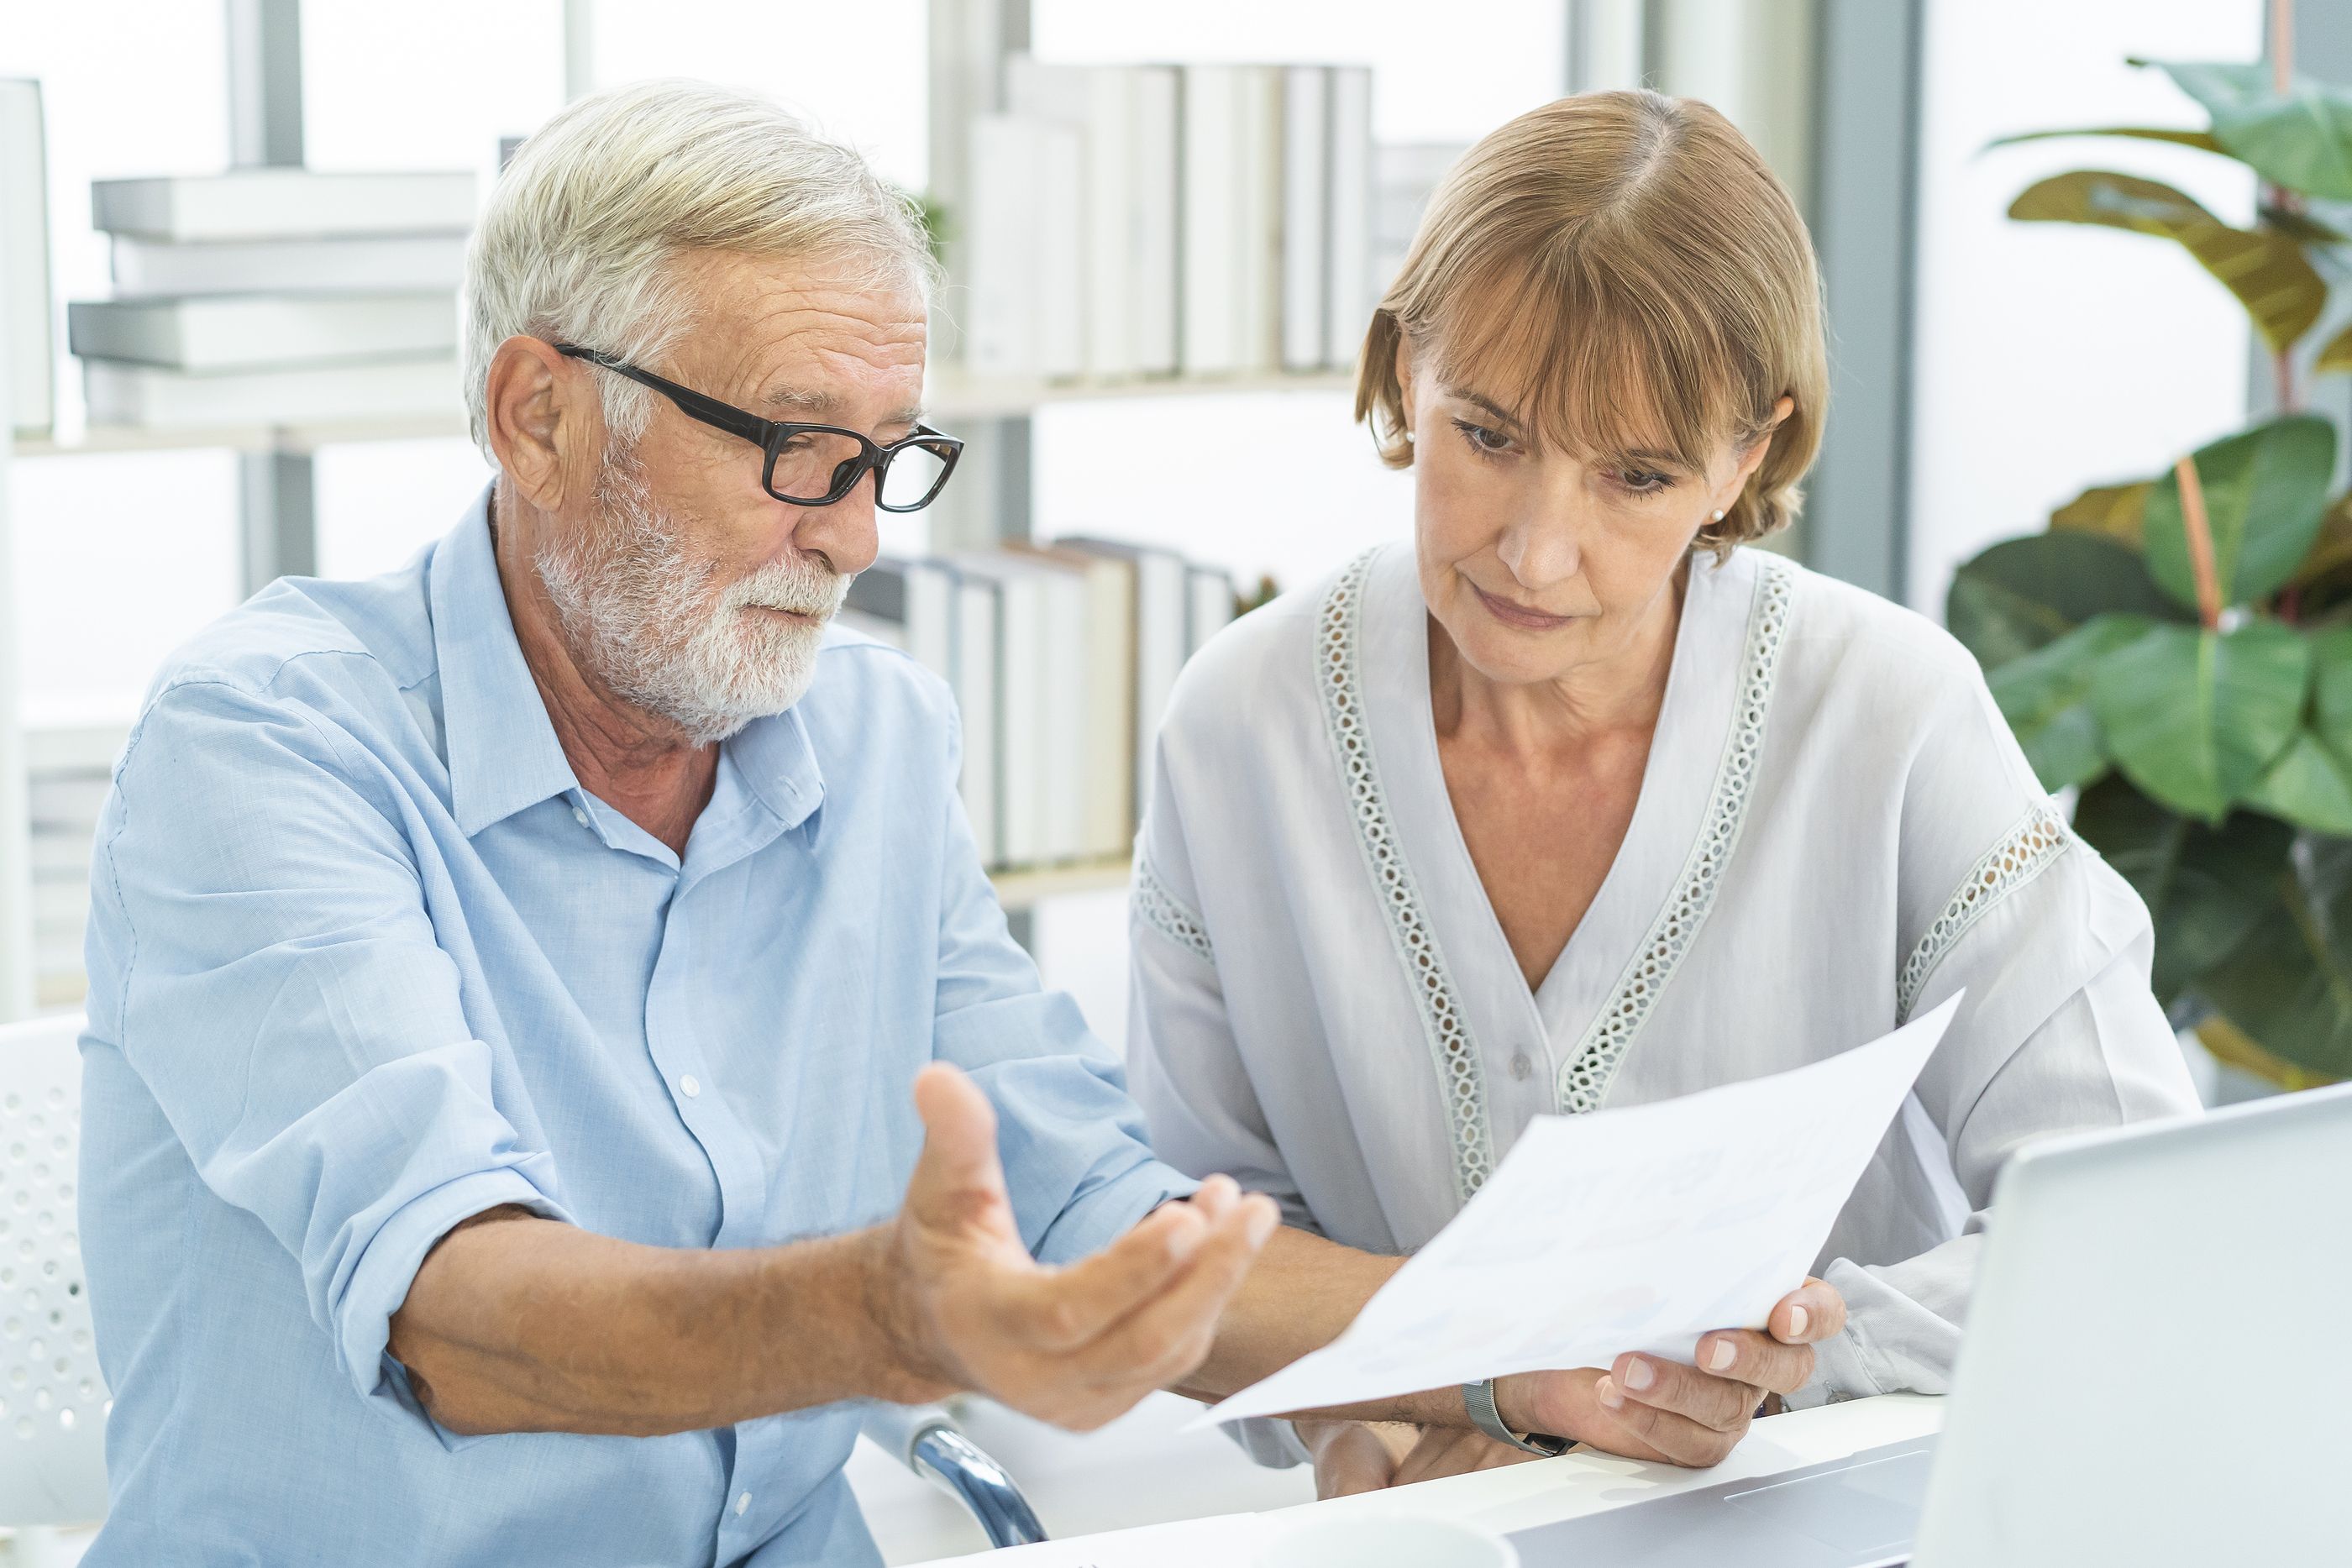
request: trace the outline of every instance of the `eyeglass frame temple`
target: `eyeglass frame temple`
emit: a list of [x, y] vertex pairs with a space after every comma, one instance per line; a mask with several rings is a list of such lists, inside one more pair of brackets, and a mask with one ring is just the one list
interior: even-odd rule
[[[754, 444], [766, 455], [761, 486], [772, 498], [790, 505], [813, 507], [836, 504], [851, 493], [867, 474], [874, 475], [877, 508], [900, 515], [923, 509], [940, 493], [958, 464], [963, 445], [962, 440], [922, 425], [904, 440], [886, 448], [860, 432], [820, 423], [770, 421], [601, 351], [569, 343], [551, 344], [560, 354], [595, 364], [661, 392], [690, 417]], [[785, 496], [773, 488], [772, 472], [783, 443], [795, 434], [812, 431], [847, 436], [861, 443], [857, 475], [837, 491], [819, 499]], [[899, 448], [924, 441], [948, 444], [940, 475], [922, 499], [911, 507], [895, 507], [882, 502], [882, 472]]]

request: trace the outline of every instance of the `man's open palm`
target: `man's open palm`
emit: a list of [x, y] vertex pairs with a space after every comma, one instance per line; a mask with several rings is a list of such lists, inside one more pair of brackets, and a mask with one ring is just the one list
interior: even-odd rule
[[997, 1154], [994, 1111], [977, 1085], [955, 1068], [936, 1062], [918, 1076], [913, 1092], [928, 1134], [892, 1235], [897, 1299], [886, 1308], [918, 1376], [948, 1388], [977, 1390], [1036, 1417], [1078, 1430], [1098, 1427], [1194, 1369], [1209, 1354], [1222, 1311], [1280, 1220], [1274, 1204], [1261, 1196], [1243, 1197], [1228, 1177], [1213, 1176], [1189, 1202], [1164, 1204], [1107, 1249], [1066, 1269], [1041, 1265], [1031, 1257], [1018, 1232]]

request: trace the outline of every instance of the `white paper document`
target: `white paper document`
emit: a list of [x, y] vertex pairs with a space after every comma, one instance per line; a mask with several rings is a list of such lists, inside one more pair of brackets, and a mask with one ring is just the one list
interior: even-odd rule
[[1773, 1304], [1801, 1281], [1958, 1006], [1959, 996], [1874, 1042], [1793, 1071], [1643, 1106], [1536, 1119], [1469, 1205], [1381, 1289], [1338, 1340], [1206, 1411], [1194, 1425], [1353, 1403], [1526, 1371], [1607, 1365], [1627, 1350], [1690, 1362], [1700, 1334], [1725, 1328], [1761, 1329]]

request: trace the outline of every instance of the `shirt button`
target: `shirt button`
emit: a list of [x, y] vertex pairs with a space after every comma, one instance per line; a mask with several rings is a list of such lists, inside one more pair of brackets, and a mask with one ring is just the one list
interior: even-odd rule
[[752, 1499], [747, 1490], [739, 1494], [734, 1502], [734, 1511], [740, 1517], [746, 1513]]
[[578, 807], [574, 807], [572, 811], [576, 822], [584, 827], [589, 825], [589, 818], [583, 810]]
[[701, 1087], [698, 1078], [691, 1074], [686, 1074], [679, 1079], [679, 1088], [687, 1097], [691, 1098], [698, 1096]]
[[1514, 1055], [1507, 1067], [1512, 1078], [1517, 1081], [1524, 1082], [1529, 1078], [1532, 1071], [1532, 1063], [1528, 1055], [1523, 1051]]

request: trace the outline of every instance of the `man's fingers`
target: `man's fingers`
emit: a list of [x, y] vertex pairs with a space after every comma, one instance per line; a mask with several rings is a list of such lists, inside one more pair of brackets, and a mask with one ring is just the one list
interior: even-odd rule
[[1042, 1348], [1056, 1352], [1075, 1351], [1095, 1340], [1161, 1291], [1192, 1259], [1213, 1228], [1198, 1212], [1179, 1202], [1163, 1205], [1108, 1247], [1066, 1269], [1036, 1271], [1017, 1287], [1015, 1304], [1027, 1337]]
[[[1692, 1468], [1707, 1468], [1723, 1460], [1736, 1444], [1738, 1434], [1723, 1432], [1696, 1422], [1682, 1415], [1636, 1401], [1616, 1387], [1614, 1375], [1603, 1378], [1596, 1388], [1601, 1405], [1624, 1431], [1668, 1462]], [[1604, 1445], [1618, 1449], [1618, 1445], [1603, 1440]]]
[[985, 1218], [1001, 1226], [1009, 1221], [1009, 1207], [996, 1145], [996, 1116], [984, 1093], [963, 1072], [946, 1063], [933, 1061], [915, 1078], [915, 1104], [927, 1130], [924, 1145], [908, 1185], [907, 1206], [929, 1223], [950, 1224]]
[[1192, 1370], [1208, 1352], [1222, 1308], [1246, 1274], [1266, 1239], [1279, 1224], [1279, 1211], [1270, 1199], [1255, 1194], [1238, 1200], [1210, 1230], [1172, 1281], [1080, 1353], [1086, 1364], [1105, 1379], [1145, 1382], [1160, 1387]]
[[1774, 1338], [1791, 1344], [1812, 1344], [1832, 1337], [1843, 1329], [1846, 1312], [1844, 1300], [1835, 1289], [1821, 1280], [1809, 1278], [1802, 1286], [1780, 1300], [1768, 1318], [1768, 1327]]
[[1754, 1331], [1737, 1330], [1711, 1333], [1699, 1340], [1695, 1358], [1697, 1367], [1717, 1377], [1786, 1395], [1802, 1386], [1812, 1375], [1815, 1359], [1811, 1344], [1788, 1344]]
[[1629, 1404], [1635, 1403], [1679, 1415], [1699, 1425], [1725, 1433], [1743, 1429], [1762, 1395], [1756, 1387], [1704, 1372], [1681, 1363], [1628, 1353], [1619, 1356], [1612, 1367], [1612, 1380]]

